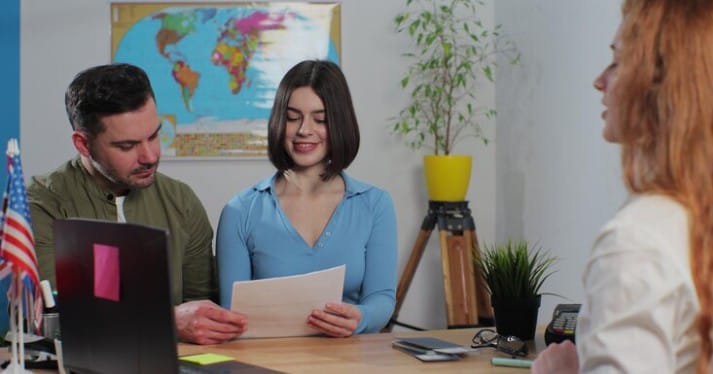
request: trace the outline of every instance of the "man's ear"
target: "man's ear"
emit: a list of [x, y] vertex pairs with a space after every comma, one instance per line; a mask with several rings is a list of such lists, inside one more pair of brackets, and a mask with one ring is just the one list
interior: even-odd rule
[[74, 131], [72, 134], [72, 141], [74, 145], [77, 150], [82, 156], [89, 157], [90, 155], [90, 141], [89, 136], [87, 133], [80, 131]]

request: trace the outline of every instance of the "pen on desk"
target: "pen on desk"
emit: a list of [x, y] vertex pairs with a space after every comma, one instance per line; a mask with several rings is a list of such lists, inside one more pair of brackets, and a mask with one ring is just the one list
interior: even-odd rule
[[530, 368], [532, 364], [533, 360], [521, 359], [509, 358], [493, 357], [491, 360], [491, 364], [495, 366], [506, 366], [511, 367]]

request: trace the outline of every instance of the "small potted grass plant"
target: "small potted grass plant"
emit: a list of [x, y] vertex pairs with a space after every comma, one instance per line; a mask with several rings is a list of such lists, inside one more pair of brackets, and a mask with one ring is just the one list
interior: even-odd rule
[[486, 246], [480, 256], [474, 256], [474, 261], [490, 292], [497, 332], [501, 335], [514, 335], [523, 340], [528, 340], [534, 337], [537, 321], [537, 317], [542, 295], [540, 290], [545, 280], [553, 274], [552, 266], [559, 260], [537, 246], [530, 246], [526, 240], [516, 241], [507, 240], [506, 244]]

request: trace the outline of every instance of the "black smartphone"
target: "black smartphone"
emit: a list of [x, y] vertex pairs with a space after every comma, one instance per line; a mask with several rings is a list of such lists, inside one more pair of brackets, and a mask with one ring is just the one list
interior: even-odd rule
[[579, 311], [581, 307], [581, 304], [558, 304], [555, 308], [553, 312], [552, 320], [547, 326], [545, 333], [545, 341], [547, 345], [554, 343], [559, 343], [568, 340], [575, 342], [576, 325]]

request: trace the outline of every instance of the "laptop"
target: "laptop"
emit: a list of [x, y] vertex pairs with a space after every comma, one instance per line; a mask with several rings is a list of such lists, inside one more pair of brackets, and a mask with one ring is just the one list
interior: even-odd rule
[[54, 221], [56, 282], [64, 367], [70, 373], [149, 373], [153, 374], [172, 373], [276, 373], [277, 371], [234, 361], [204, 366], [178, 360], [173, 304], [171, 297], [168, 239], [167, 231], [143, 225], [88, 219], [71, 218]]
[[164, 230], [141, 225], [82, 219], [67, 219], [54, 221], [56, 273], [64, 367], [70, 372], [85, 373], [178, 373], [178, 365], [173, 304], [171, 298], [168, 259], [168, 233]]

